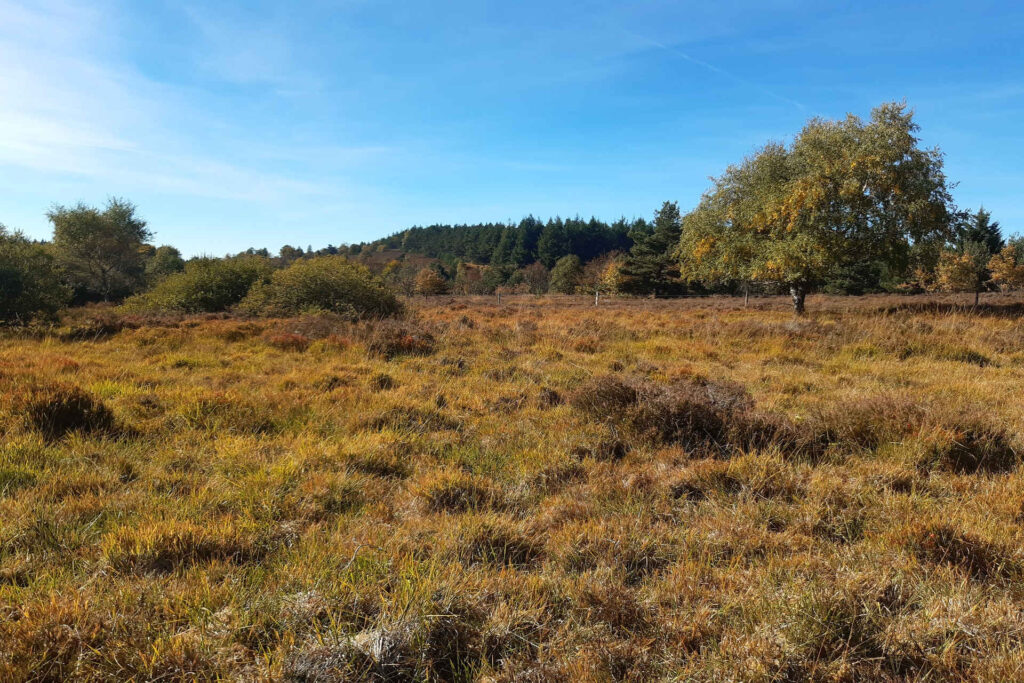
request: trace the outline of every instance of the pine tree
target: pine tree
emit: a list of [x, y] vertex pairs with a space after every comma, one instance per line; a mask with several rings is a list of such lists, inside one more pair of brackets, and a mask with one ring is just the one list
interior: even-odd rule
[[984, 244], [990, 255], [995, 255], [1003, 249], [1004, 243], [999, 223], [991, 220], [991, 214], [982, 207], [975, 213], [964, 216], [957, 227], [956, 244], [961, 250], [968, 243], [980, 243]]
[[681, 236], [681, 216], [676, 202], [665, 202], [656, 214], [651, 228], [631, 232], [634, 243], [621, 269], [622, 285], [624, 291], [635, 294], [644, 294], [665, 295], [682, 293], [685, 289], [679, 278], [678, 264], [673, 254]]
[[491, 255], [490, 262], [493, 265], [505, 265], [511, 263], [513, 250], [515, 243], [515, 229], [509, 225], [502, 232], [499, 241]]
[[516, 232], [516, 239], [511, 258], [513, 264], [520, 268], [532, 263], [538, 258], [536, 254], [539, 236], [545, 226], [531, 215], [521, 221]]
[[538, 260], [551, 269], [558, 260], [569, 253], [570, 248], [568, 236], [564, 222], [559, 218], [549, 221], [539, 236], [537, 250]]

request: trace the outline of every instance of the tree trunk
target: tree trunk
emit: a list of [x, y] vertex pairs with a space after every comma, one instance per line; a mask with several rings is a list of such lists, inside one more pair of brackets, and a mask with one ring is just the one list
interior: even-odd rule
[[595, 294], [594, 305], [597, 306], [599, 305], [599, 301], [600, 291], [599, 289], [595, 289]]
[[749, 283], [745, 282], [744, 285], [744, 308], [748, 307], [749, 297]]
[[980, 289], [976, 289], [975, 294], [975, 298], [974, 305], [976, 308], [979, 304], [980, 293]]
[[795, 315], [802, 316], [805, 312], [805, 303], [806, 291], [802, 285], [791, 285], [790, 289]]

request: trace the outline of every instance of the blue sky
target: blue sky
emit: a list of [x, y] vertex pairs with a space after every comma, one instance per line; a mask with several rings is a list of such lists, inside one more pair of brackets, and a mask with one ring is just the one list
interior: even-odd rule
[[1024, 2], [828, 2], [816, 1], [688, 2], [347, 0], [296, 2], [0, 1], [0, 222], [41, 238], [51, 234], [44, 213], [52, 203], [102, 203], [110, 194], [132, 199], [162, 242], [191, 254], [366, 241], [414, 224], [517, 220], [524, 215], [649, 216], [665, 199], [693, 207], [711, 176], [767, 140], [790, 137], [811, 116], [865, 115], [881, 101], [906, 98], [916, 111], [924, 145], [942, 147], [958, 204], [972, 208], [984, 204], [1011, 234], [1024, 230], [1024, 48]]

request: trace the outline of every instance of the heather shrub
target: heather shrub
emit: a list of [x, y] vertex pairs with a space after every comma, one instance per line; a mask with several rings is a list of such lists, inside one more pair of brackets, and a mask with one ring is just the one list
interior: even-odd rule
[[172, 274], [163, 279], [147, 292], [131, 297], [124, 302], [123, 309], [130, 311], [171, 311], [187, 313], [215, 312], [224, 311], [238, 304], [256, 282], [269, 277], [273, 269], [269, 260], [261, 257], [247, 256], [224, 259], [208, 258], [193, 259], [186, 264], [183, 272]]
[[729, 444], [735, 424], [745, 420], [741, 412], [752, 407], [752, 401], [741, 387], [707, 381], [682, 381], [667, 385], [659, 385], [640, 379], [623, 379], [611, 374], [593, 379], [575, 391], [570, 401], [575, 408], [594, 418], [610, 422], [625, 432], [626, 437], [654, 443], [677, 443], [689, 448], [712, 446], [723, 447]]
[[430, 355], [434, 351], [436, 344], [434, 336], [423, 328], [404, 321], [376, 321], [362, 329], [360, 335], [364, 338], [368, 353], [389, 360], [400, 356], [413, 355]]
[[285, 269], [276, 271], [267, 281], [256, 284], [240, 304], [240, 310], [254, 315], [284, 316], [313, 311], [326, 311], [354, 319], [387, 317], [401, 313], [402, 306], [392, 291], [365, 267], [337, 255], [298, 261]]
[[94, 310], [86, 309], [86, 313], [63, 316], [64, 325], [56, 331], [56, 336], [63, 341], [97, 341], [108, 338], [124, 330], [135, 326], [121, 316], [110, 310]]

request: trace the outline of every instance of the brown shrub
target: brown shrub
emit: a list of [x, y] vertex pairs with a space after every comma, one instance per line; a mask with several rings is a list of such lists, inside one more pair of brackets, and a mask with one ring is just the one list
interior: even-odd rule
[[105, 339], [131, 327], [127, 321], [113, 312], [105, 312], [89, 313], [82, 318], [71, 322], [59, 331], [58, 336], [62, 341], [97, 341]]
[[16, 398], [18, 410], [24, 415], [29, 425], [38, 431], [48, 440], [57, 440], [72, 432], [91, 434], [114, 434], [116, 430], [114, 415], [102, 401], [77, 386], [71, 385], [52, 384], [30, 387], [26, 393]]
[[244, 322], [215, 328], [215, 336], [224, 341], [231, 343], [242, 341], [260, 334], [263, 330], [263, 326], [250, 322]]

